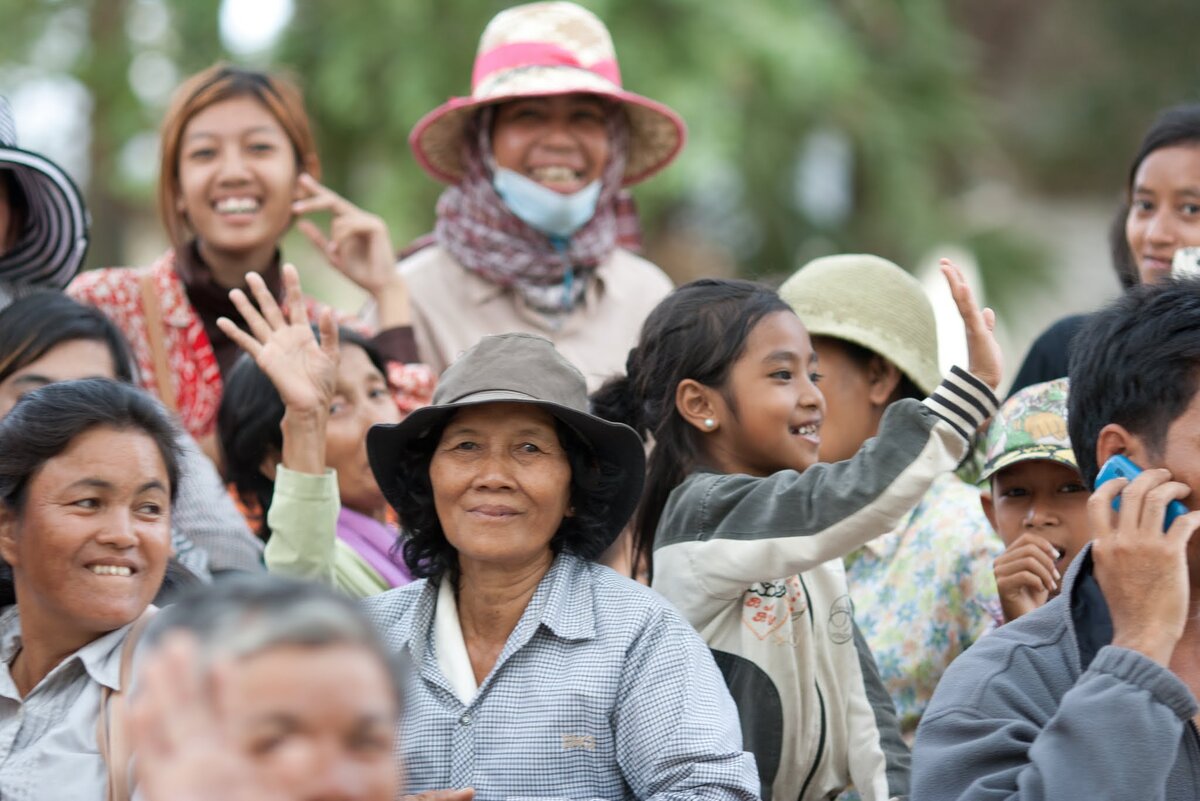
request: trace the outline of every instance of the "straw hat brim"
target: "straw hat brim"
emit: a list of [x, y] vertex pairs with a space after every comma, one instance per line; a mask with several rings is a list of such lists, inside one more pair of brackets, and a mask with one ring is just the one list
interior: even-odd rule
[[37, 154], [14, 147], [0, 147], [0, 169], [12, 170], [28, 204], [28, 218], [21, 236], [7, 252], [0, 256], [0, 281], [15, 284], [65, 288], [78, 272], [85, 258], [89, 241], [89, 217], [81, 194], [71, 179], [54, 163]]
[[634, 512], [642, 493], [645, 476], [645, 453], [641, 440], [633, 429], [558, 403], [532, 398], [526, 394], [504, 390], [472, 394], [467, 400], [418, 408], [398, 424], [374, 425], [367, 433], [367, 449], [370, 466], [383, 495], [394, 508], [398, 508], [406, 490], [399, 482], [399, 467], [415, 457], [414, 443], [442, 427], [457, 412], [465, 408], [490, 403], [518, 403], [540, 406], [576, 432], [592, 449], [598, 458], [619, 468], [621, 486], [607, 512], [606, 526], [607, 546], [614, 542]]
[[666, 167], [681, 151], [686, 141], [686, 127], [681, 117], [668, 106], [637, 94], [620, 89], [610, 82], [585, 70], [561, 67], [531, 67], [518, 71], [486, 95], [454, 98], [425, 115], [415, 126], [409, 137], [409, 144], [419, 164], [436, 180], [455, 184], [463, 177], [462, 144], [463, 132], [470, 115], [482, 107], [521, 98], [580, 93], [592, 94], [622, 103], [630, 124], [629, 152], [623, 182], [627, 186], [643, 181]]

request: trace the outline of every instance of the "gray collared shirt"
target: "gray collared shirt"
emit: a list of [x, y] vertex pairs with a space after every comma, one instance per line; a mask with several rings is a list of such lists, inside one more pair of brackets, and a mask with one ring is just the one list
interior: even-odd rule
[[131, 626], [126, 626], [99, 637], [61, 662], [22, 700], [8, 668], [21, 646], [21, 632], [17, 606], [10, 606], [0, 613], [0, 800], [11, 801], [105, 801], [107, 769], [98, 752], [96, 732], [101, 686], [119, 690], [121, 646]]
[[737, 713], [714, 660], [699, 636], [661, 596], [605, 568], [564, 553], [558, 557], [540, 584], [494, 666], [468, 704], [462, 702], [438, 664], [434, 621], [439, 587], [424, 580], [365, 600], [364, 607], [391, 648], [405, 653], [415, 667], [402, 725], [402, 745], [409, 792], [454, 787], [474, 787], [477, 801], [512, 799], [624, 799], [746, 801], [758, 798], [759, 780], [752, 756], [743, 752]]

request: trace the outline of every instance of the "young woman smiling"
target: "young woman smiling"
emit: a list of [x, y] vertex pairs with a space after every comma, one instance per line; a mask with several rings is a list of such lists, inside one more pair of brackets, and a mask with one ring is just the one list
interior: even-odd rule
[[[260, 272], [274, 296], [282, 297], [279, 242], [297, 216], [321, 211], [333, 214], [329, 237], [308, 220], [299, 225], [333, 266], [374, 296], [384, 331], [375, 341], [388, 359], [401, 364], [416, 361], [409, 331], [406, 289], [394, 272], [392, 246], [383, 220], [364, 212], [318, 183], [319, 161], [299, 90], [285, 79], [260, 72], [218, 64], [186, 80], [177, 91], [163, 122], [158, 207], [172, 246], [155, 264], [141, 270], [109, 269], [86, 273], [73, 282], [68, 291], [77, 299], [100, 307], [117, 323], [134, 348], [142, 382], [179, 415], [188, 432], [211, 446], [224, 375], [240, 352], [215, 324], [218, 317], [233, 315], [228, 290], [244, 286], [247, 273]], [[427, 391], [430, 379], [419, 373], [399, 376], [396, 384]], [[315, 314], [321, 305], [308, 298], [309, 309]]]

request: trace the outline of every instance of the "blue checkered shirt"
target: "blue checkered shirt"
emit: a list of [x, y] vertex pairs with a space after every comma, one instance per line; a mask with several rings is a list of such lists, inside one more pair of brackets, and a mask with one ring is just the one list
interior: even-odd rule
[[603, 567], [563, 553], [542, 580], [491, 671], [468, 706], [460, 701], [439, 668], [433, 636], [438, 586], [423, 580], [363, 601], [389, 646], [410, 658], [414, 673], [405, 707], [401, 743], [409, 792], [473, 786], [476, 801], [515, 799], [758, 799], [760, 784], [752, 756], [743, 752], [736, 709], [707, 647], [688, 623], [661, 596]]

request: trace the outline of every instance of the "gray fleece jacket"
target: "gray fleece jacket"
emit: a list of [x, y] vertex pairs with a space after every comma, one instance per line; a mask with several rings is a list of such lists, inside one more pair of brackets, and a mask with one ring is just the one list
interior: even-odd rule
[[765, 477], [697, 472], [685, 479], [669, 496], [656, 534], [653, 587], [673, 602], [711, 647], [737, 705], [746, 748], [755, 754], [762, 782], [762, 801], [824, 801], [852, 783], [864, 801], [882, 801], [907, 795], [909, 756], [876, 666], [854, 622], [842, 558], [871, 539], [893, 529], [927, 491], [935, 476], [953, 469], [967, 450], [971, 433], [995, 408], [996, 398], [983, 382], [956, 367], [926, 401], [903, 400], [888, 407], [878, 433], [850, 461], [816, 465], [801, 473], [787, 469]]
[[1067, 573], [1060, 597], [981, 639], [953, 663], [943, 677], [920, 724], [913, 753], [912, 794], [914, 801], [948, 801], [952, 799], [1060, 799], [1072, 801], [1180, 801], [1200, 798], [1200, 737], [1192, 720], [1198, 704], [1186, 685], [1167, 669], [1135, 651], [1110, 645], [1113, 630], [1106, 603], [1093, 574], [1090, 545], [1078, 556]]

